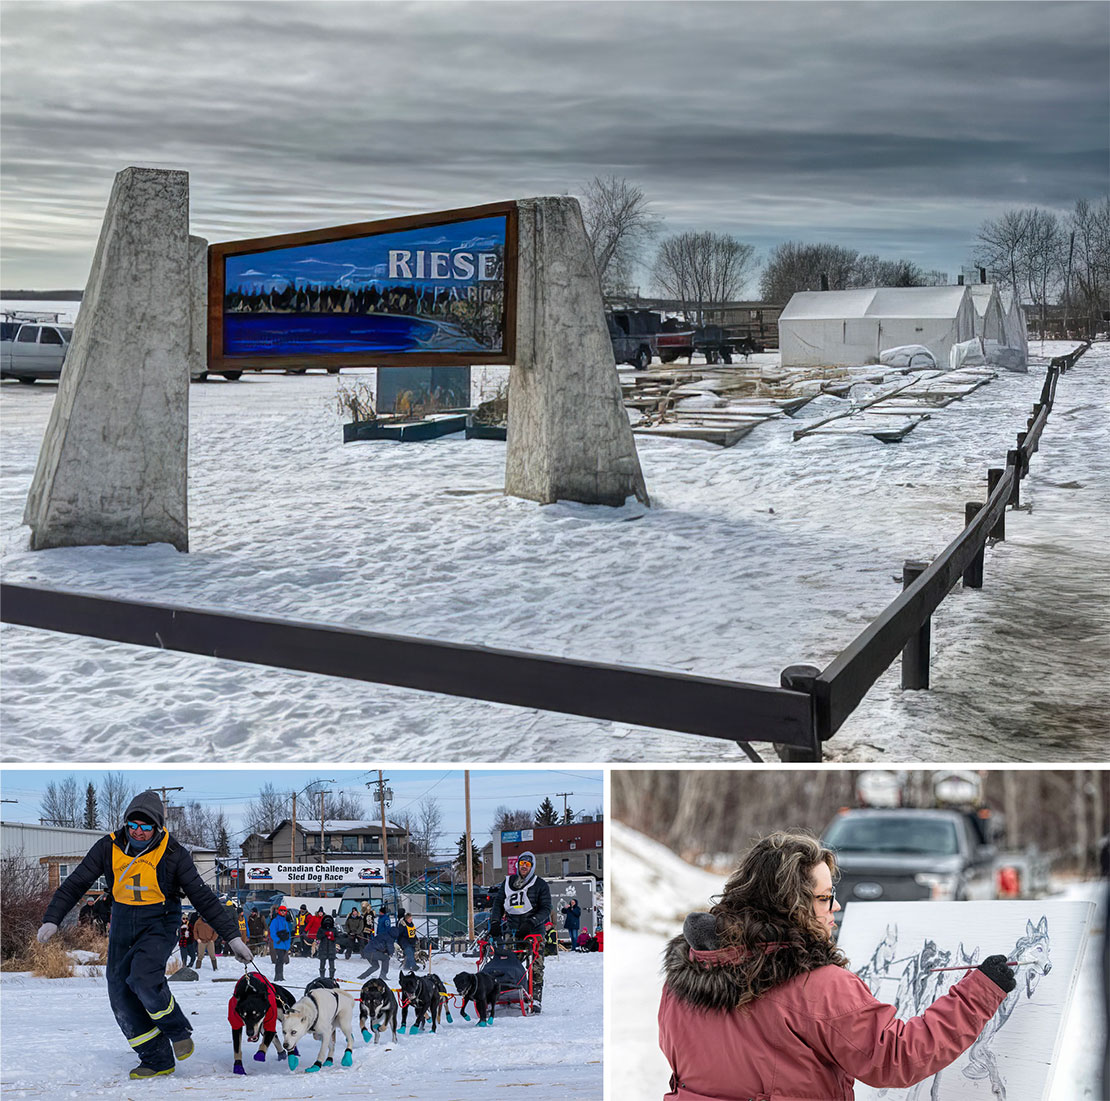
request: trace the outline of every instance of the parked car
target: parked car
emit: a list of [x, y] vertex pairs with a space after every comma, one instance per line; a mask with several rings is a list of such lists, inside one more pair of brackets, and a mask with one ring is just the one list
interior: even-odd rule
[[67, 324], [6, 320], [0, 326], [0, 378], [14, 378], [24, 383], [32, 384], [38, 379], [58, 380], [72, 336], [73, 328]]
[[995, 852], [974, 815], [954, 810], [894, 808], [848, 810], [840, 813], [821, 835], [825, 845], [835, 851], [841, 875], [835, 889], [842, 905], [858, 901], [954, 900], [994, 898], [995, 890], [993, 867]]

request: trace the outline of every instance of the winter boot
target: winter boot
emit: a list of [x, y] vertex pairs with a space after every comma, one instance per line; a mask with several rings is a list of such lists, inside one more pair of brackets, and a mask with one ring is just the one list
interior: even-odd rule
[[190, 1036], [181, 1039], [172, 1041], [172, 1046], [175, 1058], [179, 1061], [185, 1060], [192, 1055], [195, 1049], [194, 1043]]
[[133, 1080], [146, 1079], [152, 1078], [158, 1076], [164, 1076], [174, 1073], [175, 1067], [171, 1067], [163, 1069], [157, 1069], [146, 1064], [142, 1063], [130, 1071], [129, 1078]]

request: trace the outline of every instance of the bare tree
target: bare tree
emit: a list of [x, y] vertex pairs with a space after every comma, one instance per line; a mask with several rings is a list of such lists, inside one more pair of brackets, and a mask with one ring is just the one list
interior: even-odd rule
[[858, 256], [850, 276], [850, 286], [861, 288], [894, 287], [909, 287], [929, 285], [928, 274], [912, 261], [903, 259], [887, 260], [873, 254]]
[[507, 830], [516, 830], [533, 828], [533, 812], [526, 809], [512, 809], [502, 804], [496, 809], [493, 824], [491, 828], [491, 834]]
[[366, 819], [365, 805], [360, 797], [356, 794], [344, 791], [338, 791], [330, 794], [325, 800], [326, 817], [331, 820], [361, 821]]
[[666, 238], [660, 245], [653, 269], [655, 280], [664, 292], [681, 301], [686, 317], [704, 323], [704, 306], [736, 300], [755, 269], [755, 246], [744, 243], [729, 235], [710, 232], [688, 232]]
[[1067, 230], [1074, 244], [1074, 260], [1072, 272], [1077, 301], [1085, 319], [1085, 328], [1088, 336], [1094, 336], [1103, 325], [1103, 312], [1110, 309], [1110, 194], [1093, 204], [1085, 200], [1078, 200], [1067, 221]]
[[1031, 301], [1040, 305], [1040, 322], [1041, 338], [1044, 339], [1047, 325], [1046, 313], [1049, 296], [1056, 291], [1061, 282], [1065, 261], [1065, 246], [1059, 218], [1054, 212], [1040, 208], [1034, 208], [1030, 213], [1030, 227], [1025, 262], [1026, 283]]
[[417, 827], [413, 835], [413, 847], [420, 852], [422, 859], [429, 860], [435, 852], [442, 826], [442, 812], [437, 800], [433, 797], [426, 797], [420, 804], [417, 811]]
[[821, 275], [827, 276], [830, 290], [841, 290], [851, 286], [858, 255], [857, 250], [830, 244], [811, 244], [790, 241], [776, 246], [768, 257], [761, 276], [760, 293], [763, 301], [784, 304], [797, 292], [821, 290]]
[[289, 792], [278, 791], [271, 782], [267, 782], [260, 790], [257, 799], [250, 802], [247, 807], [244, 818], [244, 822], [249, 832], [267, 836], [285, 819], [291, 816], [291, 797]]
[[622, 177], [595, 177], [584, 186], [581, 206], [584, 223], [603, 290], [609, 292], [629, 283], [632, 270], [641, 257], [645, 247], [658, 231], [659, 220], [651, 211], [649, 203], [641, 188]]
[[124, 772], [108, 772], [103, 775], [98, 790], [98, 798], [102, 824], [106, 829], [113, 830], [122, 824], [128, 806], [136, 793], [133, 785]]
[[47, 784], [40, 807], [40, 821], [45, 824], [65, 827], [80, 828], [84, 818], [84, 801], [76, 778], [71, 775], [59, 781], [51, 781]]
[[1003, 213], [999, 218], [983, 222], [978, 231], [973, 256], [979, 266], [987, 268], [992, 279], [1020, 296], [1024, 289], [1026, 268], [1033, 210], [1026, 209], [1012, 209]]

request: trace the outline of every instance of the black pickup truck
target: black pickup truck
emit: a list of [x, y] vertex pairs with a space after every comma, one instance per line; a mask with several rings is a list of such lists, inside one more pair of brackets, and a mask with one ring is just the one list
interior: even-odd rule
[[661, 320], [658, 314], [648, 310], [629, 310], [607, 312], [607, 323], [616, 364], [627, 363], [641, 370], [646, 369], [657, 354], [656, 337], [660, 330]]

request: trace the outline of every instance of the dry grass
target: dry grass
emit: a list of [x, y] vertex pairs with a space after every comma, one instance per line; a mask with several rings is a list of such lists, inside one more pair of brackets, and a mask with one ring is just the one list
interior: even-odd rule
[[69, 949], [65, 944], [52, 941], [46, 944], [40, 944], [36, 941], [29, 946], [25, 957], [29, 965], [28, 969], [34, 976], [54, 979], [74, 977], [76, 964], [69, 954]]
[[165, 973], [167, 977], [171, 976], [178, 972], [183, 966], [179, 956], [171, 957], [166, 966]]
[[363, 379], [353, 383], [341, 382], [336, 390], [336, 410], [340, 415], [349, 417], [351, 422], [362, 422], [375, 420], [377, 416], [374, 404], [374, 395], [368, 382]]
[[[106, 965], [108, 938], [87, 927], [77, 927], [59, 934], [46, 944], [40, 944], [34, 939], [30, 939], [23, 951], [4, 960], [0, 970], [7, 971], [30, 972], [37, 977], [54, 978], [68, 978], [78, 974], [78, 968], [87, 968], [82, 974], [99, 974], [97, 968]], [[95, 957], [83, 962], [77, 962], [68, 954], [74, 950], [95, 953]]]

